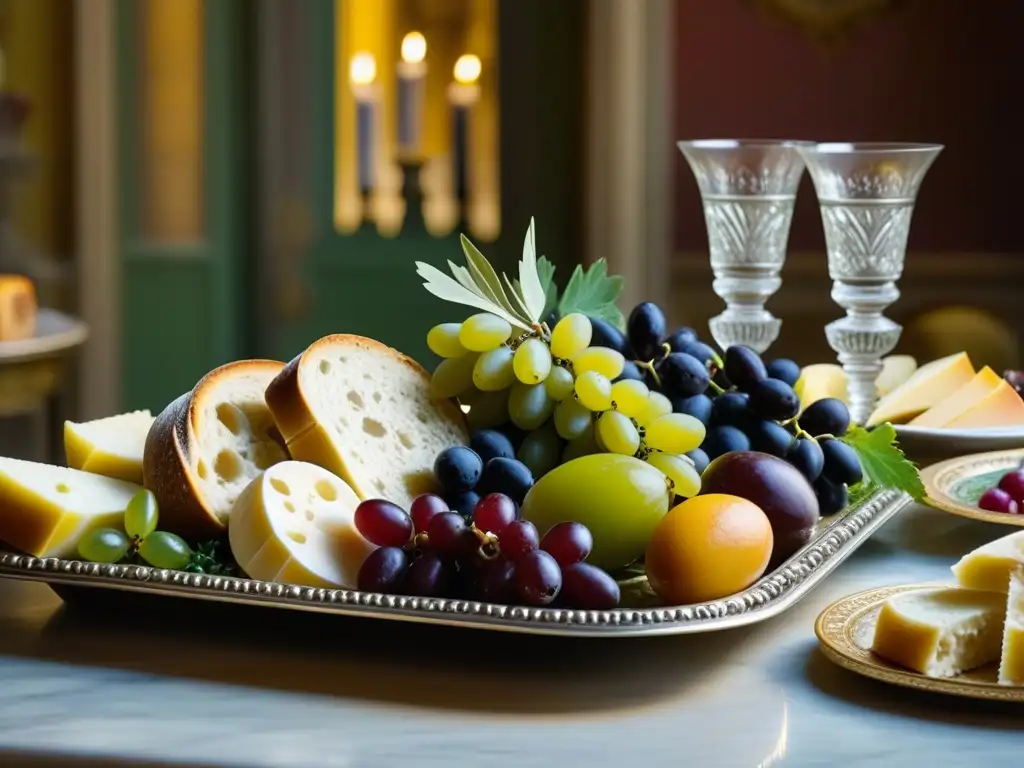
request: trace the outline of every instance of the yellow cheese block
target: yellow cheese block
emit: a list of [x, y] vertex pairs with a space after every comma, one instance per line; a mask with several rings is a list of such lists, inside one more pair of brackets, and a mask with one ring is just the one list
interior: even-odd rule
[[910, 426], [936, 428], [944, 427], [952, 421], [964, 414], [981, 401], [1002, 381], [1001, 377], [986, 365], [969, 381], [952, 394], [909, 422]]
[[959, 586], [972, 589], [1006, 593], [1009, 587], [1010, 575], [1016, 568], [1024, 564], [1024, 531], [1018, 531], [995, 540], [976, 549], [966, 555], [951, 568]]
[[35, 557], [76, 557], [77, 545], [85, 534], [96, 528], [109, 527], [123, 530], [124, 511], [132, 497], [142, 488], [138, 485], [68, 468], [0, 457], [0, 540]]
[[1005, 596], [996, 593], [955, 588], [908, 592], [896, 595], [884, 603], [877, 620], [872, 647], [873, 652], [885, 659], [925, 675], [936, 677], [951, 677], [998, 660], [1000, 656], [1006, 607]]
[[67, 465], [73, 468], [139, 484], [143, 482], [143, 454], [146, 437], [154, 419], [148, 409], [82, 423], [64, 422], [64, 441]]
[[929, 363], [921, 367], [905, 382], [880, 400], [874, 413], [870, 417], [866, 426], [873, 426], [886, 422], [903, 423], [927, 410], [956, 391], [974, 377], [975, 371], [966, 353], [961, 352]]
[[879, 397], [883, 397], [907, 381], [916, 371], [918, 367], [916, 359], [909, 355], [892, 355], [882, 359], [883, 368], [876, 381], [876, 385]]
[[242, 570], [253, 579], [321, 588], [355, 588], [359, 569], [366, 557], [376, 547], [360, 535], [354, 525], [354, 512], [360, 501], [352, 489], [341, 479], [319, 466], [297, 461], [286, 461], [271, 467], [251, 481], [235, 502], [229, 517], [228, 529], [231, 551]]
[[1007, 685], [1024, 685], [1024, 568], [1018, 568], [1012, 575], [1009, 587], [998, 682]]
[[1001, 379], [983, 398], [945, 425], [948, 429], [982, 429], [986, 428], [1024, 425], [1024, 401], [1007, 381]]
[[30, 338], [36, 333], [37, 301], [34, 286], [27, 277], [12, 275], [0, 275], [0, 341], [17, 341]]
[[846, 402], [847, 394], [845, 374], [841, 366], [834, 364], [812, 364], [802, 368], [800, 376], [794, 387], [795, 392], [800, 400], [801, 406], [805, 408], [812, 403], [825, 398], [834, 398]]

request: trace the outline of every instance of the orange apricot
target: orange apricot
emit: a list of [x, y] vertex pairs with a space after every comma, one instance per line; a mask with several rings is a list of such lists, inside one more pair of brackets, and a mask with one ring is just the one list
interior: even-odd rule
[[726, 494], [710, 494], [692, 498], [677, 505], [658, 524], [648, 545], [645, 558], [646, 573], [652, 588], [668, 604], [690, 604], [714, 600], [734, 594], [753, 584], [764, 572], [772, 555], [773, 539], [771, 524], [762, 509], [746, 499]]

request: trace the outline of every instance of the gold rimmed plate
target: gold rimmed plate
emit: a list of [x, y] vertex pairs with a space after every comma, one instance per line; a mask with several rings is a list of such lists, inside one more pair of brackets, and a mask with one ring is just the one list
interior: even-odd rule
[[1009, 450], [975, 454], [950, 459], [921, 470], [920, 475], [926, 490], [925, 503], [934, 508], [975, 520], [1013, 526], [1024, 527], [1024, 514], [1011, 514], [980, 509], [976, 504], [983, 493], [996, 485], [1004, 474], [1021, 466], [1024, 461], [1024, 449]]
[[997, 684], [997, 665], [993, 664], [952, 678], [933, 678], [902, 668], [879, 657], [870, 651], [878, 615], [885, 600], [894, 595], [914, 591], [941, 588], [942, 584], [918, 584], [873, 589], [850, 595], [828, 606], [819, 616], [815, 624], [815, 631], [823, 654], [837, 665], [860, 675], [890, 684], [926, 692], [1005, 702], [1024, 703], [1024, 686], [1007, 686]]

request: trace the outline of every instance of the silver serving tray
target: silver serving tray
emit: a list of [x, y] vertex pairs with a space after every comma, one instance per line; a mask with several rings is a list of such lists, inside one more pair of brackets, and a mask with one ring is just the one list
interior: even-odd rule
[[632, 606], [601, 612], [499, 605], [472, 601], [385, 595], [345, 590], [316, 589], [247, 579], [188, 573], [134, 565], [111, 565], [59, 559], [41, 559], [9, 552], [0, 552], [0, 576], [39, 582], [295, 610], [533, 634], [584, 637], [622, 637], [696, 633], [721, 630], [762, 621], [779, 614], [804, 597], [886, 521], [912, 502], [903, 492], [882, 489], [855, 507], [821, 521], [810, 542], [790, 559], [739, 594], [717, 601], [694, 605], [666, 607], [657, 604], [643, 576], [624, 583], [624, 596]]

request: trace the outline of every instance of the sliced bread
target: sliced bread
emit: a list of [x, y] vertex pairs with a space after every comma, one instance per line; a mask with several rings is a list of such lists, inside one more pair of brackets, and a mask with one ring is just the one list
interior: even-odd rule
[[250, 360], [225, 364], [203, 377], [192, 391], [177, 398], [156, 419], [146, 438], [143, 466], [145, 486], [154, 492], [159, 505], [160, 528], [188, 538], [203, 539], [223, 534], [232, 507], [237, 497], [253, 478], [265, 469], [287, 458], [264, 398], [266, 387], [283, 368], [283, 363], [264, 360]]
[[266, 400], [293, 459], [320, 465], [344, 479], [361, 499], [384, 498], [406, 508], [418, 494], [439, 490], [432, 471], [436, 455], [446, 448], [468, 442], [468, 431], [462, 411], [450, 400], [432, 400], [429, 393], [430, 375], [413, 360], [376, 340], [354, 335], [333, 335], [318, 340], [288, 364], [267, 389]]
[[81, 423], [66, 421], [64, 425], [64, 441], [67, 467], [73, 468], [139, 484], [143, 483], [143, 472], [142, 465], [145, 440], [155, 419], [147, 409]]

